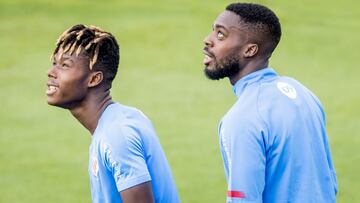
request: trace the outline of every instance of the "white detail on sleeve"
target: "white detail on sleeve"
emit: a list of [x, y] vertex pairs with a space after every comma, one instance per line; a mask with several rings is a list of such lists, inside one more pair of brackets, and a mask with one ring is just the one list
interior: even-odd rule
[[112, 154], [112, 152], [109, 146], [103, 143], [102, 148], [104, 151], [105, 157], [107, 157], [109, 165], [109, 166], [113, 172], [113, 175], [116, 182], [120, 179], [121, 174], [120, 165], [117, 161], [113, 159]]
[[287, 83], [283, 82], [278, 82], [277, 85], [278, 88], [283, 94], [292, 99], [295, 99], [297, 97], [297, 93], [294, 87]]
[[226, 139], [225, 136], [224, 131], [222, 128], [220, 131], [220, 134], [222, 146], [226, 155], [226, 157], [228, 165], [228, 169], [232, 168], [231, 167], [232, 162], [231, 161], [229, 149], [226, 143]]
[[97, 178], [98, 176], [99, 168], [98, 164], [98, 160], [95, 154], [94, 156], [93, 154], [92, 159], [92, 171], [93, 175]]

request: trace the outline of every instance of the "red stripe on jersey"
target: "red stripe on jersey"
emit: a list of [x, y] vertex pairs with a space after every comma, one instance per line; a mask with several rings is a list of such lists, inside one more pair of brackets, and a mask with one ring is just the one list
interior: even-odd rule
[[245, 198], [245, 194], [243, 192], [239, 191], [228, 191], [227, 194], [228, 197], [233, 198]]

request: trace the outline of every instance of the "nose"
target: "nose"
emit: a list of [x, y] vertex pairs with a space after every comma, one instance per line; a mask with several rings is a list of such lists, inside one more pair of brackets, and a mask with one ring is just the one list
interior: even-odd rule
[[53, 67], [49, 68], [47, 72], [47, 76], [50, 78], [56, 78], [55, 67], [54, 65]]
[[206, 47], [213, 47], [213, 43], [210, 37], [210, 35], [209, 35], [205, 37], [203, 41]]

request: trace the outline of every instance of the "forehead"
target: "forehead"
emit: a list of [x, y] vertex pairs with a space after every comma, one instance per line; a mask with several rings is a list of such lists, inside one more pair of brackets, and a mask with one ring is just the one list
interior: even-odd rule
[[56, 53], [53, 58], [53, 60], [57, 61], [61, 61], [70, 60], [75, 63], [81, 63], [85, 62], [88, 58], [89, 57], [84, 56], [81, 54], [77, 56], [75, 54], [71, 54], [71, 55], [67, 53], [59, 54], [61, 53]]
[[74, 54], [71, 55], [67, 53], [62, 54], [58, 53], [56, 53], [53, 58], [53, 62], [60, 63], [69, 62], [71, 67], [82, 67], [81, 69], [87, 70], [88, 68], [90, 71], [89, 62], [89, 58], [86, 56], [81, 55], [77, 56]]
[[239, 29], [241, 28], [240, 21], [240, 17], [236, 14], [234, 12], [228, 11], [226, 10], [219, 15], [215, 21], [213, 26], [216, 27], [220, 26], [225, 28], [230, 29], [234, 28], [235, 29]]

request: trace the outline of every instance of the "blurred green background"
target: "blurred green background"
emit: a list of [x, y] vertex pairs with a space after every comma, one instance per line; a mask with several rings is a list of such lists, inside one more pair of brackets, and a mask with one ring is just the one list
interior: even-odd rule
[[[90, 135], [71, 115], [68, 111], [48, 106], [45, 97], [46, 70], [51, 66], [49, 58], [57, 38], [67, 28], [78, 23], [92, 24], [112, 32], [117, 38], [121, 47], [121, 58], [120, 71], [114, 83], [112, 94], [116, 101], [139, 108], [153, 121], [173, 171], [180, 197], [184, 203], [213, 203], [225, 202], [226, 184], [218, 145], [217, 128], [218, 122], [235, 101], [229, 82], [225, 79], [219, 82], [207, 80], [203, 74], [202, 56], [203, 39], [211, 30], [211, 26], [216, 17], [231, 1], [186, 0], [126, 1], [63, 0], [59, 1], [31, 0], [0, 0], [0, 199], [0, 203], [33, 203], [37, 202], [68, 203], [90, 202], [90, 189], [87, 170]], [[358, 150], [360, 143], [359, 127], [360, 123], [360, 70], [358, 66], [360, 41], [360, 1], [351, 0], [337, 1], [303, 1], [270, 0], [253, 2], [265, 4], [276, 12], [282, 23], [283, 37], [271, 60], [271, 66], [281, 74], [294, 77], [311, 89], [321, 99], [327, 114], [327, 128], [339, 184], [338, 202], [360, 202], [358, 191], [360, 187], [360, 154]]]

